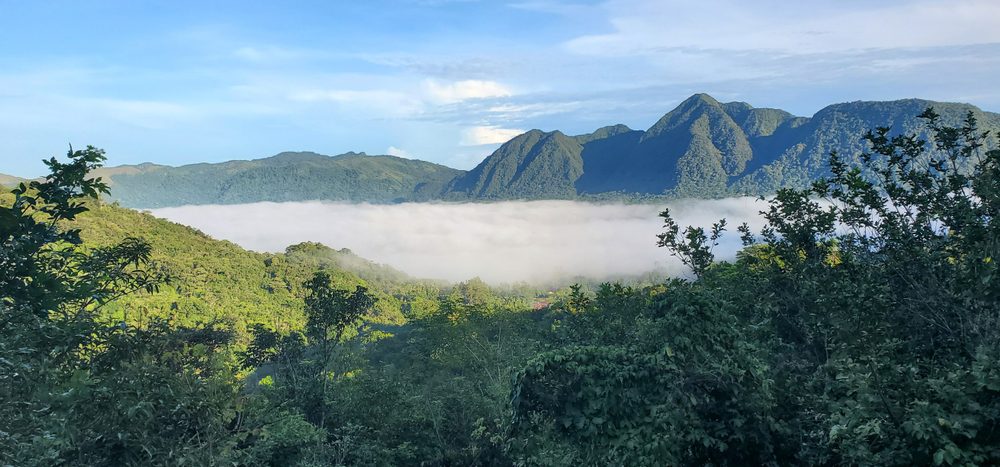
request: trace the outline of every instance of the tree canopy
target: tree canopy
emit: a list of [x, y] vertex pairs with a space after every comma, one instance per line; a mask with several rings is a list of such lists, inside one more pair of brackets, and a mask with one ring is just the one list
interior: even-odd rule
[[996, 263], [1000, 251], [1000, 152], [972, 112], [956, 127], [929, 108], [919, 116], [926, 127], [906, 134], [878, 127], [859, 135], [868, 149], [859, 155], [830, 154], [828, 175], [805, 188], [779, 190], [768, 202], [763, 230], [736, 227], [746, 246], [732, 262], [715, 262], [713, 247], [726, 232], [726, 225], [681, 227], [665, 209], [658, 244], [690, 266], [695, 277], [654, 283], [578, 285], [555, 291], [497, 290], [477, 279], [450, 286], [410, 280], [371, 264], [356, 269], [368, 280], [343, 269], [345, 254], [314, 244], [300, 244], [279, 255], [257, 255], [186, 229], [94, 200], [109, 187], [87, 175], [105, 159], [99, 149], [70, 150], [67, 161], [49, 160], [50, 176], [15, 188], [0, 210], [0, 465], [48, 465], [988, 465], [1000, 463], [1000, 296]]

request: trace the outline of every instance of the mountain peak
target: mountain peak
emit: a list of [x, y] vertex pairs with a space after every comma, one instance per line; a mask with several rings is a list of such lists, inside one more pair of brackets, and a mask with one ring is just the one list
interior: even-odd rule
[[678, 107], [682, 107], [686, 105], [695, 104], [706, 104], [715, 106], [720, 105], [720, 102], [710, 95], [706, 93], [696, 93], [683, 101]]
[[267, 158], [273, 161], [280, 162], [293, 162], [309, 160], [324, 159], [330, 157], [310, 151], [286, 151]]
[[591, 141], [603, 139], [634, 131], [629, 127], [623, 124], [604, 126], [591, 133], [578, 135], [572, 137], [580, 144], [586, 144]]
[[553, 135], [553, 132], [548, 132], [537, 128], [535, 129], [531, 129], [514, 137], [508, 141], [508, 143], [516, 141], [529, 140], [535, 140], [549, 136]]
[[643, 134], [643, 140], [649, 140], [678, 129], [688, 128], [698, 119], [707, 114], [716, 119], [720, 117], [729, 118], [722, 104], [708, 94], [698, 93], [684, 100], [675, 108], [666, 114]]
[[557, 130], [549, 132], [534, 129], [515, 137], [501, 146], [471, 171], [455, 179], [449, 184], [448, 191], [458, 198], [507, 199], [520, 197], [554, 199], [573, 198], [576, 194], [573, 183], [582, 173], [581, 146], [575, 137], [570, 137]]
[[560, 140], [573, 139], [559, 130], [545, 131], [538, 129], [532, 129], [516, 136], [501, 145], [501, 148], [508, 146], [514, 146], [533, 145], [539, 142], [551, 140]]
[[736, 101], [722, 104], [723, 108], [731, 115], [738, 114], [743, 114], [751, 111], [755, 108], [746, 102]]

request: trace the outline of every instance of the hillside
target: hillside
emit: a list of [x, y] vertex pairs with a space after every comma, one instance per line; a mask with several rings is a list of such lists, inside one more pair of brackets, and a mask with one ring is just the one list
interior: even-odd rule
[[471, 171], [452, 182], [443, 196], [448, 199], [517, 199], [564, 198], [613, 192], [680, 197], [718, 197], [736, 194], [768, 194], [782, 187], [800, 187], [826, 173], [826, 162], [830, 151], [836, 151], [854, 161], [865, 148], [861, 137], [866, 129], [889, 125], [895, 134], [922, 130], [915, 117], [930, 105], [940, 113], [945, 124], [958, 125], [971, 110], [984, 130], [1000, 130], [1000, 114], [986, 112], [967, 104], [945, 103], [914, 99], [884, 102], [855, 102], [828, 106], [810, 118], [798, 117], [779, 109], [757, 108], [742, 102], [722, 103], [705, 94], [697, 94], [684, 101], [645, 131], [633, 130], [623, 125], [605, 127], [590, 134], [567, 137], [558, 132], [544, 133], [536, 129], [519, 136], [504, 145]]
[[[418, 281], [397, 270], [364, 259], [346, 249], [336, 250], [315, 242], [292, 246], [283, 254], [265, 254], [245, 250], [234, 243], [214, 239], [195, 229], [154, 217], [148, 214], [106, 203], [89, 203], [90, 210], [76, 219], [72, 227], [81, 229], [81, 238], [92, 248], [112, 245], [128, 237], [140, 237], [150, 242], [155, 263], [167, 273], [169, 281], [152, 294], [135, 294], [127, 296], [106, 308], [106, 313], [115, 319], [141, 323], [156, 318], [168, 319], [174, 326], [187, 326], [219, 320], [235, 324], [237, 329], [245, 329], [247, 325], [259, 323], [275, 329], [299, 329], [304, 325], [302, 284], [318, 269], [328, 270], [338, 286], [349, 288], [359, 284], [369, 286], [379, 299], [373, 319], [377, 322], [398, 324], [404, 320], [403, 313], [438, 296], [444, 284]], [[0, 205], [9, 205], [14, 198], [8, 193], [0, 193]], [[126, 317], [123, 310], [130, 310]]]
[[582, 147], [577, 140], [557, 131], [545, 133], [536, 129], [516, 137], [503, 145], [489, 157], [471, 171], [449, 183], [446, 197], [455, 198], [465, 197], [480, 200], [521, 198], [540, 199], [562, 199], [576, 197], [576, 191], [572, 183], [583, 174]]
[[113, 188], [111, 199], [129, 207], [152, 208], [193, 204], [231, 204], [266, 201], [278, 202], [321, 199], [330, 200], [389, 202], [424, 199], [441, 190], [445, 184], [461, 172], [441, 165], [389, 156], [369, 156], [362, 153], [349, 153], [331, 157], [309, 152], [288, 152], [264, 159], [171, 167], [149, 164], [103, 168], [94, 173], [109, 180]]
[[0, 187], [8, 187], [16, 185], [24, 180], [21, 178], [5, 174], [0, 173]]

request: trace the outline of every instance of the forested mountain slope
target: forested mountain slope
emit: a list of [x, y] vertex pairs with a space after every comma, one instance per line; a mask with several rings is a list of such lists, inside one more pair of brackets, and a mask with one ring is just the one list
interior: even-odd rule
[[130, 207], [151, 208], [192, 204], [229, 204], [268, 201], [332, 200], [386, 202], [422, 199], [440, 191], [446, 183], [461, 171], [432, 163], [389, 156], [369, 156], [362, 153], [349, 153], [336, 156], [327, 156], [309, 152], [285, 152], [269, 158], [246, 161], [232, 161], [216, 164], [197, 164], [178, 167], [169, 167], [150, 164], [99, 169], [95, 175], [110, 179], [113, 189], [111, 199]]
[[535, 129], [506, 143], [474, 169], [451, 183], [445, 199], [536, 199], [540, 197], [562, 198], [613, 192], [691, 197], [718, 197], [736, 194], [769, 194], [782, 187], [802, 187], [827, 172], [826, 160], [831, 151], [837, 151], [853, 162], [865, 148], [861, 140], [865, 130], [889, 125], [895, 134], [919, 131], [916, 115], [929, 106], [936, 108], [945, 124], [958, 125], [971, 110], [984, 130], [1000, 129], [1000, 114], [986, 112], [967, 104], [943, 103], [914, 99], [883, 102], [855, 102], [828, 106], [811, 118], [797, 117], [778, 109], [755, 108], [743, 102], [721, 103], [706, 94], [695, 94], [644, 131], [632, 130], [623, 125], [602, 128], [591, 134], [567, 137], [558, 132], [544, 133]]
[[539, 130], [532, 130], [515, 138], [501, 146], [498, 150], [471, 171], [450, 183], [447, 191], [453, 198], [457, 195], [479, 200], [522, 198], [537, 199], [557, 199], [572, 198], [577, 195], [572, 183], [583, 174], [582, 147], [578, 141], [558, 131], [545, 133]]

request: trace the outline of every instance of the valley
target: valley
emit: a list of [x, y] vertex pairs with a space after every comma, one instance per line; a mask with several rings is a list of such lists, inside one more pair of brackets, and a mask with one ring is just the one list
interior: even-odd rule
[[[198, 229], [216, 238], [228, 240], [253, 251], [282, 252], [289, 245], [307, 241], [319, 242], [338, 248], [345, 247], [366, 258], [398, 268], [414, 277], [460, 282], [477, 277], [492, 285], [522, 283], [560, 288], [576, 281], [594, 283], [635, 278], [651, 274], [664, 277], [688, 274], [678, 261], [662, 254], [654, 243], [661, 226], [656, 214], [668, 206], [681, 223], [703, 225], [725, 217], [734, 223], [747, 222], [756, 227], [761, 223], [758, 213], [767, 203], [750, 198], [712, 200], [677, 200], [662, 204], [591, 203], [576, 201], [509, 201], [489, 203], [407, 203], [384, 205], [328, 202], [301, 202], [190, 206], [152, 210], [153, 215]], [[738, 238], [730, 237], [716, 250], [720, 258], [732, 259], [739, 248]]]

